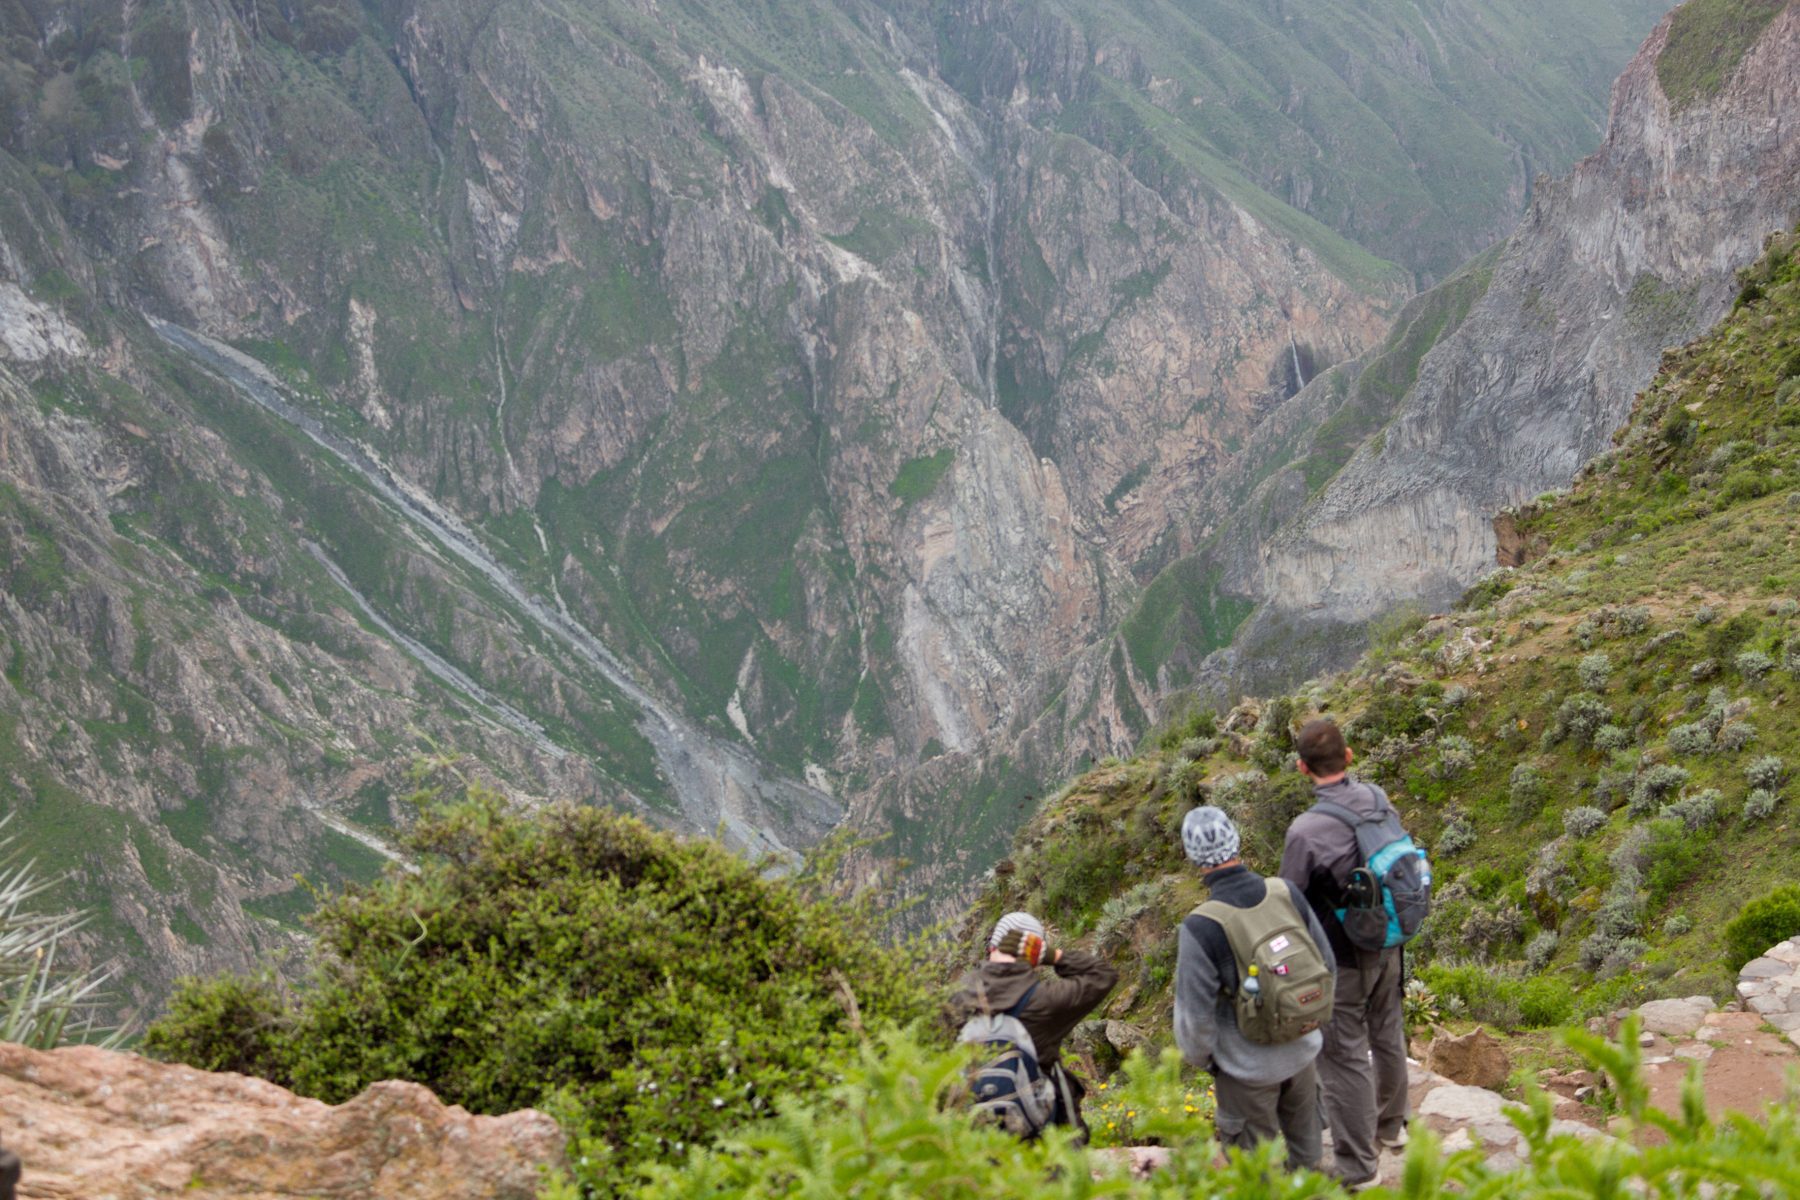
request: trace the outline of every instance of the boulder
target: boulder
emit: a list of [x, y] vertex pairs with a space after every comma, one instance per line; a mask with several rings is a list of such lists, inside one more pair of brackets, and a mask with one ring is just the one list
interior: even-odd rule
[[1482, 1088], [1498, 1088], [1505, 1083], [1511, 1072], [1511, 1062], [1502, 1045], [1482, 1028], [1478, 1027], [1466, 1035], [1454, 1036], [1439, 1027], [1427, 1049], [1425, 1064], [1430, 1070], [1457, 1083]]
[[1104, 1034], [1106, 1042], [1121, 1055], [1127, 1054], [1132, 1050], [1144, 1044], [1149, 1039], [1149, 1033], [1140, 1026], [1119, 1020], [1107, 1019], [1104, 1024]]
[[24, 1163], [24, 1195], [197, 1200], [290, 1200], [298, 1195], [326, 1200], [408, 1200], [428, 1196], [438, 1200], [533, 1200], [542, 1184], [541, 1168], [562, 1161], [563, 1138], [554, 1120], [531, 1109], [500, 1117], [478, 1116], [440, 1102], [426, 1087], [404, 1082], [380, 1082], [337, 1107], [298, 1096], [272, 1083], [235, 1074], [217, 1074], [87, 1046], [43, 1052], [0, 1043], [0, 1129]]
[[1638, 1010], [1643, 1029], [1672, 1037], [1691, 1037], [1698, 1030], [1708, 1014], [1716, 1008], [1715, 1002], [1708, 996], [1692, 996], [1687, 998], [1655, 1000], [1641, 1005]]

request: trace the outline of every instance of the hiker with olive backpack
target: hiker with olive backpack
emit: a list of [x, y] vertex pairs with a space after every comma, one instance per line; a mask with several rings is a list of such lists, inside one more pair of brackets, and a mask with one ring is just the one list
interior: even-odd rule
[[1381, 1149], [1398, 1149], [1407, 1142], [1408, 1086], [1404, 1025], [1402, 947], [1417, 931], [1429, 909], [1431, 876], [1424, 852], [1412, 842], [1383, 789], [1347, 774], [1354, 757], [1337, 725], [1326, 718], [1305, 723], [1296, 738], [1297, 769], [1314, 783], [1315, 805], [1292, 822], [1287, 832], [1279, 875], [1302, 891], [1325, 932], [1339, 968], [1334, 1010], [1326, 1027], [1319, 1065], [1325, 1112], [1332, 1133], [1335, 1161], [1325, 1169], [1353, 1191], [1374, 1183]]
[[1335, 962], [1323, 928], [1300, 891], [1281, 879], [1260, 877], [1240, 860], [1240, 834], [1229, 816], [1216, 806], [1200, 806], [1185, 815], [1181, 832], [1185, 853], [1203, 872], [1210, 897], [1182, 922], [1179, 933], [1174, 1018], [1175, 1037], [1187, 1062], [1213, 1074], [1216, 1105], [1215, 1130], [1222, 1145], [1244, 1148], [1283, 1136], [1290, 1169], [1318, 1167], [1322, 1151], [1316, 1061], [1322, 1045], [1321, 1027], [1333, 1009]]

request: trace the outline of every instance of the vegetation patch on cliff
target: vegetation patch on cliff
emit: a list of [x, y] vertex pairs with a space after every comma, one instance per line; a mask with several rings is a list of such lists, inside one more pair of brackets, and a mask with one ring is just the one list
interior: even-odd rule
[[1183, 812], [1203, 797], [1235, 813], [1253, 867], [1274, 871], [1286, 825], [1311, 799], [1292, 767], [1291, 730], [1315, 712], [1339, 719], [1358, 754], [1356, 770], [1385, 786], [1437, 863], [1437, 905], [1407, 961], [1451, 1011], [1516, 1028], [1552, 1025], [1661, 994], [1730, 993], [1732, 962], [1755, 939], [1779, 940], [1795, 905], [1777, 899], [1754, 907], [1753, 933], [1729, 933], [1740, 910], [1786, 880], [1800, 841], [1789, 807], [1800, 764], [1800, 533], [1800, 269], [1795, 236], [1781, 238], [1744, 278], [1738, 308], [1708, 336], [1670, 355], [1610, 452], [1588, 466], [1568, 493], [1542, 497], [1513, 516], [1541, 557], [1488, 578], [1450, 614], [1400, 613], [1373, 636], [1374, 647], [1352, 670], [1277, 698], [1244, 702], [1224, 718], [1196, 711], [1154, 735], [1134, 761], [1105, 764], [1070, 784], [1031, 820], [969, 917], [970, 930], [1013, 907], [1033, 907], [1113, 954], [1126, 981], [1104, 1015], [1154, 1028], [1166, 1027], [1175, 925], [1200, 894], [1175, 835]]

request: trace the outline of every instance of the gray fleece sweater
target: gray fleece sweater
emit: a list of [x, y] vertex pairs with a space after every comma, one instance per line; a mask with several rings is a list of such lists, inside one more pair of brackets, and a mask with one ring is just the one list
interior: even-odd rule
[[[1238, 1030], [1234, 1004], [1239, 973], [1224, 928], [1210, 918], [1191, 913], [1182, 923], [1179, 934], [1174, 1017], [1175, 1038], [1189, 1064], [1250, 1084], [1267, 1085], [1287, 1080], [1305, 1068], [1320, 1053], [1322, 1032], [1313, 1031], [1290, 1043], [1272, 1047], [1249, 1042]], [[1238, 907], [1251, 907], [1263, 901], [1268, 886], [1287, 887], [1328, 967], [1335, 972], [1336, 964], [1326, 934], [1299, 890], [1278, 879], [1266, 880], [1242, 865], [1213, 871], [1205, 878], [1213, 899]]]

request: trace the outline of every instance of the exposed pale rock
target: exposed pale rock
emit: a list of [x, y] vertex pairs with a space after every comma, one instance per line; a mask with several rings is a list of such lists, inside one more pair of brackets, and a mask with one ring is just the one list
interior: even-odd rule
[[1652, 1001], [1640, 1006], [1638, 1011], [1645, 1030], [1670, 1036], [1692, 1036], [1716, 1005], [1709, 996], [1692, 996], [1682, 999], [1667, 999]]
[[1127, 1022], [1109, 1019], [1104, 1023], [1105, 1041], [1121, 1053], [1126, 1053], [1144, 1044], [1149, 1035], [1142, 1027]]
[[542, 1183], [541, 1168], [560, 1161], [564, 1142], [556, 1124], [542, 1113], [527, 1109], [501, 1117], [472, 1116], [459, 1107], [443, 1105], [422, 1085], [400, 1082], [378, 1083], [341, 1106], [298, 1097], [272, 1083], [235, 1074], [216, 1074], [91, 1047], [70, 1047], [47, 1053], [0, 1043], [0, 1128], [25, 1165], [24, 1194], [78, 1197], [192, 1197], [198, 1200], [285, 1200], [296, 1197], [414, 1200], [532, 1200]]
[[1445, 1084], [1431, 1090], [1417, 1108], [1420, 1116], [1436, 1116], [1447, 1120], [1476, 1124], [1502, 1119], [1506, 1101], [1496, 1093], [1480, 1087], [1458, 1084]]

